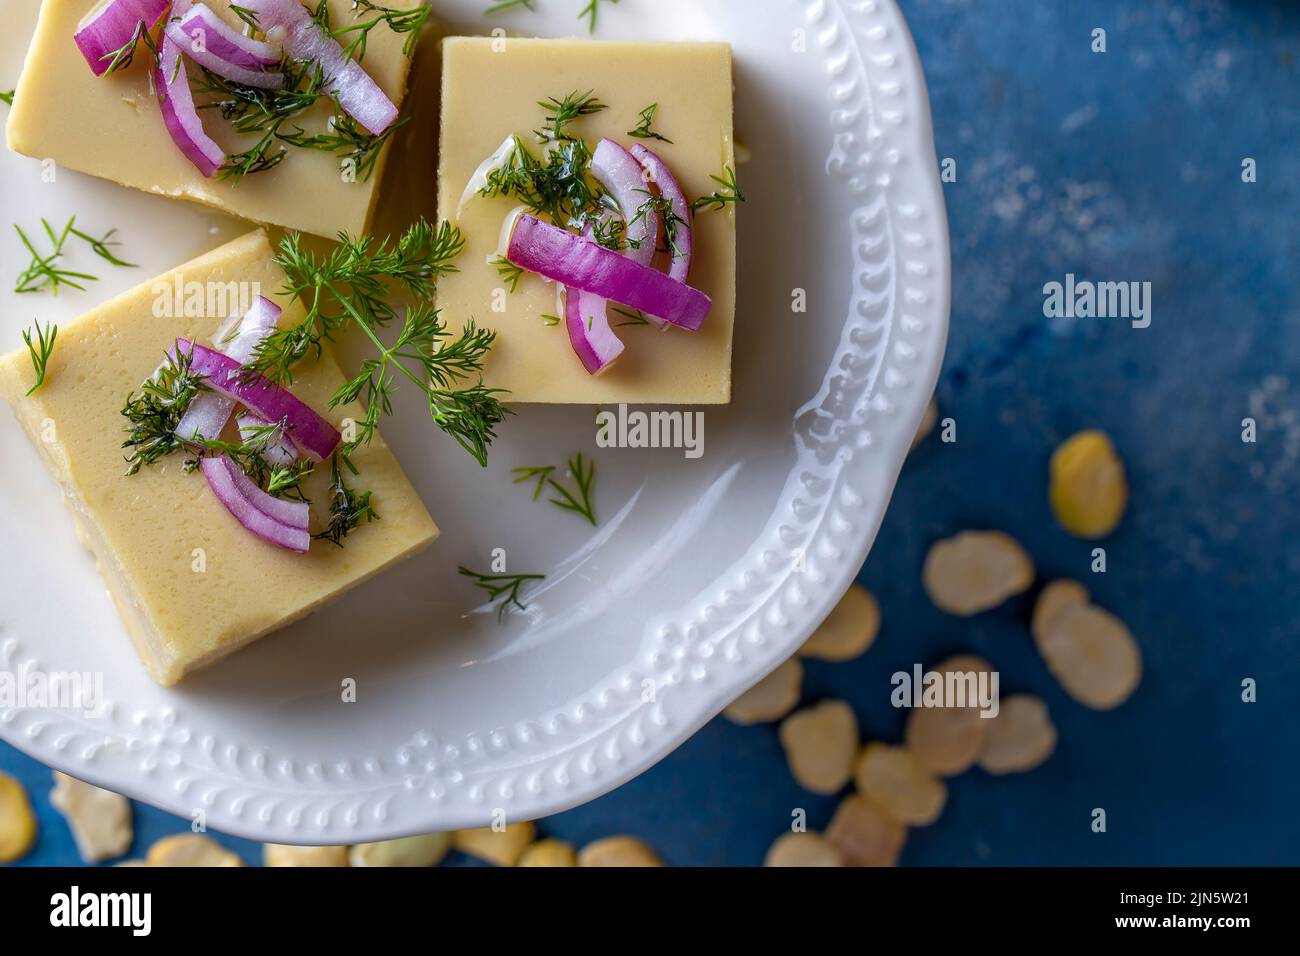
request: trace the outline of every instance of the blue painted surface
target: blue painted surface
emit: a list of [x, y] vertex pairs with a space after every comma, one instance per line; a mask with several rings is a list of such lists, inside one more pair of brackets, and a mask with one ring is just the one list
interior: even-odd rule
[[[950, 354], [938, 393], [944, 412], [959, 422], [955, 446], [932, 439], [911, 459], [862, 581], [878, 594], [886, 623], [876, 647], [857, 663], [807, 666], [806, 700], [837, 696], [853, 701], [866, 734], [899, 738], [903, 716], [888, 705], [889, 674], [963, 648], [986, 655], [1001, 669], [1004, 692], [1029, 690], [1046, 698], [1060, 731], [1061, 745], [1049, 764], [1028, 776], [993, 779], [975, 771], [952, 782], [949, 806], [937, 825], [912, 832], [903, 859], [909, 864], [1300, 864], [1300, 722], [1295, 718], [1300, 678], [1300, 555], [1295, 491], [1300, 453], [1299, 304], [1300, 6], [1287, 2], [1204, 2], [903, 0], [928, 72], [940, 156], [957, 159], [958, 182], [946, 186], [953, 239], [954, 307]], [[719, 719], [660, 765], [612, 795], [545, 822], [544, 830], [578, 843], [618, 831], [643, 835], [674, 864], [756, 864], [797, 807], [822, 827], [836, 801], [804, 794], [790, 778], [773, 728], [738, 728]], [[1027, 629], [1031, 597], [962, 623], [937, 613], [920, 588], [920, 567], [930, 542], [967, 527], [1003, 528], [1027, 545], [1044, 575], [1084, 578], [1099, 602], [1125, 618], [1142, 645], [1147, 670], [1137, 694], [1117, 712], [1094, 714], [1064, 696], [1035, 653]], [[1090, 575], [1088, 546], [1056, 528], [1045, 500], [1046, 459], [1057, 442], [1083, 426], [1108, 429], [1128, 463], [1134, 501], [1123, 525], [1108, 541], [1109, 573]], [[1149, 330], [1100, 319], [1050, 322], [1042, 316], [1042, 285], [1068, 273], [1095, 280], [1151, 280], [1155, 313]], [[18, 775], [38, 799], [42, 836], [29, 864], [76, 863], [66, 826], [47, 804], [48, 770], [0, 744], [0, 768]], [[138, 805], [137, 852], [186, 823]], [[1239, 422], [1249, 414], [1259, 421], [1259, 443], [1242, 445]], [[1240, 702], [1243, 677], [1259, 681], [1259, 703]], [[1092, 808], [1108, 810], [1108, 833], [1090, 832]], [[1259, 182], [1241, 183], [1242, 158], [1258, 161]], [[1106, 28], [1108, 53], [1090, 53], [1090, 33]], [[227, 840], [255, 863], [257, 845]]]

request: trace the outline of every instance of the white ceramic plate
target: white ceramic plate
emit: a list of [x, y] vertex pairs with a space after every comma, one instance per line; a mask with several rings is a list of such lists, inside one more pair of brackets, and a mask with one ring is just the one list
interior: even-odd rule
[[[52, 482], [8, 412], [0, 416], [0, 535], [5, 555], [0, 584], [0, 670], [102, 671], [109, 703], [103, 715], [14, 707], [0, 710], [0, 735], [55, 768], [233, 833], [268, 842], [348, 843], [487, 823], [498, 808], [513, 820], [540, 817], [591, 800], [653, 765], [796, 649], [851, 582], [869, 550], [941, 364], [951, 294], [947, 234], [923, 75], [902, 17], [891, 0], [625, 0], [602, 5], [600, 37], [730, 41], [737, 56], [738, 135], [755, 157], [742, 168], [741, 269], [733, 406], [706, 412], [705, 454], [692, 462], [679, 451], [597, 450], [591, 409], [526, 409], [504, 430], [486, 474], [431, 431], [417, 403], [406, 404], [383, 431], [444, 531], [436, 547], [304, 622], [262, 641], [172, 690], [159, 689], [144, 675]], [[0, 297], [0, 347], [12, 349], [31, 319], [65, 321], [103, 299], [206, 250], [248, 228], [205, 211], [65, 172], [46, 185], [34, 160], [0, 156], [0, 275], [7, 284], [26, 261], [8, 225], [77, 215], [95, 231], [116, 225], [139, 270], [114, 270], [86, 294]], [[597, 533], [511, 484], [511, 468], [555, 460], [579, 448], [596, 457], [601, 525]], [[493, 547], [506, 548], [512, 571], [544, 570], [550, 575], [522, 612], [499, 624], [455, 566], [485, 564]], [[521, 34], [573, 35], [580, 0], [541, 0], [538, 10], [495, 21]], [[482, 0], [435, 0], [436, 11], [459, 31], [486, 32]], [[27, 35], [21, 28], [1, 43], [0, 88], [11, 88]], [[358, 702], [341, 703], [340, 684], [348, 676], [357, 681]], [[791, 312], [795, 290], [807, 291], [807, 313]]]

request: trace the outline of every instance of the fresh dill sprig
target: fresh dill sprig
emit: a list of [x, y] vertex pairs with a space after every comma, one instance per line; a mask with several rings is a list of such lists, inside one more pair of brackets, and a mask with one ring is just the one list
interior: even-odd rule
[[312, 106], [326, 93], [324, 72], [319, 64], [303, 65], [287, 59], [280, 66], [286, 82], [280, 90], [246, 86], [225, 78], [207, 69], [202, 70], [203, 82], [195, 87], [194, 93], [211, 98], [198, 105], [198, 109], [217, 109], [239, 134], [253, 134], [279, 128], [281, 123], [298, 115]]
[[565, 128], [580, 117], [593, 115], [609, 108], [594, 95], [593, 89], [581, 94], [575, 91], [560, 99], [552, 97], [545, 101], [539, 101], [538, 105], [547, 112], [542, 129], [534, 131], [539, 143], [565, 142], [574, 139], [565, 132]]
[[274, 136], [280, 141], [297, 147], [314, 149], [333, 153], [353, 162], [355, 175], [362, 182], [368, 181], [374, 170], [381, 149], [395, 131], [410, 118], [404, 118], [390, 125], [382, 134], [374, 135], [365, 130], [350, 116], [337, 111], [330, 124], [328, 132], [316, 134], [306, 134], [301, 128], [289, 133], [277, 131]]
[[82, 291], [86, 288], [77, 281], [97, 281], [97, 276], [58, 268], [54, 263], [62, 255], [64, 246], [70, 234], [70, 223], [57, 235], [46, 219], [41, 219], [42, 224], [53, 245], [53, 252], [46, 256], [42, 256], [22, 229], [15, 224], [15, 229], [24, 245], [32, 256], [32, 261], [17, 279], [14, 292], [19, 293], [39, 292], [48, 288], [56, 295], [63, 284]]
[[711, 210], [720, 210], [732, 205], [744, 202], [745, 198], [738, 185], [736, 175], [732, 167], [726, 166], [722, 177], [714, 175], [709, 176], [713, 181], [723, 187], [723, 191], [716, 191], [711, 194], [697, 199], [692, 205], [692, 211]]
[[[588, 24], [589, 32], [594, 33], [597, 25], [597, 18], [600, 0], [590, 0], [578, 15], [578, 19], [588, 19]], [[608, 0], [608, 2], [614, 3], [618, 3], [620, 0]]]
[[268, 171], [278, 166], [286, 156], [286, 152], [283, 148], [277, 153], [270, 153], [270, 149], [276, 138], [276, 130], [267, 130], [253, 146], [241, 152], [228, 155], [218, 171], [218, 177], [222, 182], [238, 183], [246, 176]]
[[668, 197], [646, 193], [647, 198], [637, 210], [628, 227], [643, 221], [652, 211], [657, 212], [663, 224], [664, 232], [664, 244], [660, 250], [675, 260], [684, 254], [679, 242], [680, 228], [686, 225], [685, 220], [677, 214], [673, 203]]
[[560, 317], [550, 314], [543, 313], [540, 317], [544, 325], [551, 327], [558, 326], [560, 323]]
[[616, 328], [635, 326], [649, 325], [649, 319], [641, 310], [629, 311], [616, 306], [611, 306], [611, 310], [620, 315], [625, 316], [625, 321], [615, 324]]
[[461, 566], [457, 569], [461, 575], [474, 579], [475, 586], [487, 592], [489, 596], [489, 603], [504, 598], [498, 608], [498, 621], [502, 620], [508, 609], [512, 606], [524, 611], [527, 606], [520, 599], [520, 591], [523, 585], [529, 582], [545, 580], [545, 575], [537, 574], [521, 574], [517, 575], [497, 574], [483, 574]]
[[516, 468], [512, 472], [515, 476], [512, 483], [519, 484], [530, 481], [536, 481], [532, 499], [537, 502], [546, 486], [547, 481], [555, 471], [555, 466], [542, 466], [540, 467], [528, 467]]
[[515, 293], [525, 270], [501, 256], [497, 256], [492, 263], [508, 288], [511, 294]]
[[427, 4], [423, 3], [409, 10], [398, 10], [378, 5], [368, 0], [352, 0], [353, 10], [375, 13], [374, 19], [337, 28], [331, 31], [332, 35], [341, 40], [353, 33], [352, 39], [343, 47], [345, 55], [358, 62], [362, 61], [366, 53], [368, 36], [373, 29], [382, 23], [395, 33], [407, 35], [402, 52], [409, 57], [412, 53], [433, 9]]
[[[48, 324], [43, 331], [38, 321], [34, 322], [31, 330], [25, 330], [20, 334], [29, 351], [36, 377], [36, 383], [24, 394], [30, 396], [45, 383], [49, 359], [53, 352], [58, 332], [58, 326]], [[33, 343], [33, 331], [36, 341]]]
[[139, 396], [134, 393], [128, 396], [121, 413], [128, 421], [126, 428], [128, 436], [122, 447], [133, 449], [126, 459], [129, 465], [126, 475], [134, 475], [143, 467], [151, 464], [185, 446], [176, 433], [180, 421], [193, 398], [206, 387], [201, 376], [192, 371], [193, 355], [176, 348], [150, 379], [143, 384]]
[[103, 75], [106, 76], [130, 66], [134, 60], [139, 43], [143, 40], [156, 60], [158, 52], [154, 41], [145, 22], [140, 20], [130, 38], [119, 48], [103, 55], [100, 60], [109, 60], [108, 65]]
[[653, 103], [640, 112], [640, 120], [636, 128], [626, 134], [631, 137], [641, 139], [652, 139], [671, 144], [674, 142], [651, 129], [656, 114], [659, 107], [659, 103]]
[[49, 288], [56, 296], [61, 285], [85, 291], [81, 281], [98, 281], [98, 276], [59, 268], [55, 263], [63, 254], [69, 238], [77, 238], [87, 243], [96, 255], [115, 266], [135, 268], [135, 264], [124, 261], [113, 254], [110, 247], [120, 245], [112, 238], [116, 232], [114, 228], [99, 239], [76, 228], [76, 217], [72, 216], [60, 231], [56, 231], [45, 218], [40, 219], [53, 251], [47, 255], [40, 254], [25, 232], [15, 224], [15, 229], [33, 259], [16, 280], [15, 293], [39, 292]]
[[512, 9], [523, 8], [532, 11], [536, 9], [533, 5], [533, 0], [493, 0], [491, 6], [484, 10], [484, 16], [490, 16]]
[[325, 540], [343, 548], [343, 539], [363, 523], [381, 519], [371, 504], [372, 493], [368, 491], [359, 493], [348, 486], [339, 467], [339, 454], [335, 453], [331, 461], [330, 516], [328, 524], [325, 530], [312, 536], [316, 540]]
[[185, 470], [191, 472], [198, 468], [203, 457], [226, 456], [233, 460], [252, 481], [273, 496], [301, 501], [307, 501], [300, 486], [314, 471], [315, 462], [305, 457], [298, 458], [288, 465], [272, 465], [266, 458], [267, 451], [285, 435], [286, 422], [260, 425], [246, 431], [248, 435], [237, 442], [191, 436], [180, 436], [188, 449], [199, 454], [185, 461]]
[[257, 13], [250, 9], [234, 3], [230, 3], [229, 9], [245, 24], [255, 33], [261, 33], [261, 28]]
[[573, 512], [583, 517], [594, 526], [598, 525], [594, 504], [595, 464], [585, 459], [581, 452], [566, 461], [566, 477], [573, 482], [572, 490], [561, 483], [553, 476], [557, 469], [553, 466], [527, 467], [513, 469], [515, 485], [535, 481], [533, 500], [538, 501], [543, 491], [549, 488], [556, 496], [549, 499], [550, 503], [564, 510]]
[[0, 91], [0, 102], [4, 102], [6, 105], [13, 106], [15, 92], [13, 89], [9, 91]]
[[[432, 422], [453, 438], [482, 465], [486, 465], [489, 447], [509, 411], [500, 403], [501, 390], [464, 382], [480, 373], [497, 334], [468, 322], [455, 337], [431, 305], [437, 278], [456, 269], [452, 262], [465, 245], [459, 230], [444, 221], [438, 228], [421, 219], [394, 242], [340, 235], [336, 250], [321, 258], [303, 248], [297, 232], [283, 238], [275, 260], [289, 277], [282, 294], [303, 299], [309, 310], [300, 324], [274, 331], [261, 342], [249, 369], [278, 382], [291, 381], [291, 367], [313, 349], [319, 354], [324, 342], [352, 323], [374, 344], [379, 355], [363, 362], [359, 374], [337, 390], [330, 405], [336, 407], [364, 397], [369, 407], [354, 440], [344, 447], [343, 458], [371, 440], [381, 418], [391, 413], [396, 374], [404, 375], [425, 393]], [[396, 343], [388, 347], [378, 334], [398, 316], [389, 300], [390, 285], [398, 284], [417, 301], [406, 310]]]
[[588, 145], [582, 139], [571, 139], [551, 146], [544, 162], [533, 156], [520, 140], [516, 140], [515, 148], [502, 166], [489, 174], [487, 183], [480, 192], [481, 196], [513, 198], [534, 213], [547, 216], [556, 224], [564, 227], [581, 225], [601, 215], [606, 209], [599, 189], [589, 177], [588, 172], [592, 156]]

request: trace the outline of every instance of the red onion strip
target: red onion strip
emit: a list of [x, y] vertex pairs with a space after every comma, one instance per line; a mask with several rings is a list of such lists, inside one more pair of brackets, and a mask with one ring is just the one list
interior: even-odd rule
[[697, 332], [713, 306], [710, 297], [698, 290], [676, 281], [652, 268], [641, 265], [588, 239], [543, 222], [531, 215], [521, 215], [515, 224], [509, 243], [507, 258], [516, 265], [572, 288], [576, 288], [665, 319], [674, 325]]
[[256, 13], [260, 27], [271, 43], [280, 45], [287, 53], [300, 60], [318, 63], [327, 79], [327, 88], [336, 98], [342, 108], [373, 135], [382, 134], [398, 117], [398, 109], [364, 69], [345, 54], [340, 44], [318, 26], [306, 8], [297, 0], [244, 0], [243, 6]]
[[205, 377], [205, 386], [243, 404], [267, 422], [285, 422], [288, 437], [304, 454], [316, 461], [328, 458], [341, 442], [341, 435], [333, 426], [290, 392], [259, 375], [247, 379], [244, 367], [221, 353], [179, 338], [172, 355], [180, 354], [191, 357], [191, 366], [193, 373]]

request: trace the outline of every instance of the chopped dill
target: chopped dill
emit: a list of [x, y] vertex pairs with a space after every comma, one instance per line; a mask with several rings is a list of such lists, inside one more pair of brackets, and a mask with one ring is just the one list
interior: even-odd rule
[[537, 574], [521, 574], [517, 575], [497, 574], [483, 574], [461, 566], [457, 569], [461, 575], [474, 579], [475, 586], [487, 592], [489, 596], [489, 603], [504, 598], [498, 607], [498, 621], [502, 620], [505, 614], [512, 606], [524, 611], [527, 606], [520, 599], [520, 591], [523, 585], [529, 582], [545, 580], [545, 575]]
[[714, 175], [709, 176], [713, 181], [723, 187], [721, 191], [716, 191], [711, 194], [697, 199], [692, 205], [692, 211], [725, 209], [729, 205], [733, 205], [744, 202], [745, 198], [738, 185], [735, 172], [731, 167], [726, 166], [722, 177]]
[[659, 107], [659, 103], [653, 103], [640, 112], [640, 120], [635, 129], [628, 131], [627, 135], [634, 138], [643, 139], [652, 139], [671, 144], [674, 142], [651, 129], [656, 114]]
[[339, 454], [335, 453], [331, 461], [330, 516], [326, 529], [312, 536], [316, 540], [324, 540], [343, 548], [343, 539], [362, 524], [381, 519], [371, 504], [372, 492], [358, 493], [347, 484], [339, 467]]
[[[35, 384], [24, 394], [30, 396], [45, 383], [49, 360], [53, 352], [58, 333], [58, 326], [49, 324], [43, 330], [38, 322], [33, 322], [32, 329], [22, 331], [22, 338], [28, 349], [36, 377]], [[33, 343], [33, 334], [36, 340]]]

